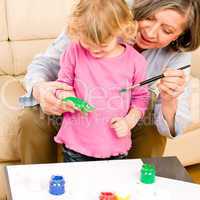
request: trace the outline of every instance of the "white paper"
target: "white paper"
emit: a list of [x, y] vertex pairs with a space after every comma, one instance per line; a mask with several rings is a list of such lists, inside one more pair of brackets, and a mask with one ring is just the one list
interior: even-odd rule
[[[175, 200], [179, 199], [184, 200], [200, 200], [200, 186], [195, 184], [158, 177], [156, 177], [156, 183], [150, 185], [142, 184], [139, 179], [140, 175], [140, 170], [143, 164], [141, 160], [128, 160], [119, 160], [109, 161], [87, 162], [65, 163], [33, 165], [27, 165], [9, 166], [7, 167], [12, 196], [13, 200], [81, 200], [98, 200], [100, 192], [112, 192], [125, 195], [131, 194], [131, 200]], [[49, 194], [49, 182], [52, 175], [62, 175], [65, 180], [65, 194], [60, 196], [56, 196]]]

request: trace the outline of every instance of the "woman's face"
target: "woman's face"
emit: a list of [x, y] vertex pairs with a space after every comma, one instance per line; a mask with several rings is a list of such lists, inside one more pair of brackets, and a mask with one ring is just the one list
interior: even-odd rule
[[144, 20], [142, 20], [138, 22], [139, 26], [139, 30], [138, 34], [136, 38], [136, 43], [139, 48], [144, 49], [160, 48], [168, 46], [171, 42], [177, 39], [184, 30], [185, 25], [187, 22], [187, 17], [180, 14], [176, 11], [171, 9], [164, 9], [166, 10], [161, 10], [156, 12], [151, 16]]

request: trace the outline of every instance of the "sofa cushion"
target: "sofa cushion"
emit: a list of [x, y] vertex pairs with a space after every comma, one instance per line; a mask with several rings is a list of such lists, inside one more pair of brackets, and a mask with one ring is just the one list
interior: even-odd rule
[[192, 53], [192, 74], [193, 76], [199, 78], [200, 80], [200, 67], [199, 63], [200, 65], [200, 59], [199, 61], [200, 55], [200, 48], [197, 49], [197, 50]]
[[7, 29], [6, 16], [6, 11], [5, 7], [6, 9], [5, 3], [6, 5], [5, 1], [6, 2], [5, 0], [0, 0], [0, 41], [4, 41], [8, 40], [8, 33]]
[[167, 141], [163, 155], [164, 156], [177, 156], [181, 163], [185, 166], [194, 165], [192, 164], [200, 163], [200, 156], [199, 152], [200, 142], [200, 128], [197, 128], [192, 131], [189, 131], [186, 133], [174, 138], [175, 139], [167, 139]]
[[200, 79], [196, 78], [192, 76], [190, 81], [191, 85], [191, 89], [192, 95], [191, 95], [189, 100], [190, 102], [190, 106], [192, 119], [192, 123], [185, 129], [185, 132], [191, 131], [195, 129], [200, 128]]
[[21, 85], [19, 80], [13, 77], [7, 76], [0, 76], [0, 108], [1, 112], [0, 119], [0, 148], [1, 146], [0, 155], [0, 161], [12, 161], [19, 160], [19, 154], [17, 144], [17, 138], [19, 133], [19, 129], [18, 118], [21, 108], [18, 103], [18, 97], [25, 93]]
[[59, 0], [59, 2], [55, 0], [51, 1], [47, 0], [36, 0], [32, 1], [26, 0], [20, 0], [20, 6], [19, 4], [19, 0], [7, 0], [7, 16], [8, 24], [9, 38], [12, 40], [24, 40], [41, 39], [54, 38], [62, 31], [63, 27], [66, 23], [67, 16], [71, 9], [71, 7], [75, 0]]
[[8, 74], [12, 71], [13, 67], [13, 62], [12, 57], [11, 50], [9, 42], [0, 42], [0, 75], [4, 75]]
[[20, 41], [10, 42], [11, 48], [12, 48], [13, 58], [13, 67], [9, 72], [10, 75], [18, 75], [25, 74], [26, 72], [27, 67], [31, 62], [36, 55], [45, 51], [49, 45], [54, 40], [47, 39], [45, 40], [36, 40], [24, 41]]

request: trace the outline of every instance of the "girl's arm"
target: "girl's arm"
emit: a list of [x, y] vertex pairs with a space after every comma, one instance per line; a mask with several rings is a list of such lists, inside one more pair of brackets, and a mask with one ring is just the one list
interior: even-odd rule
[[142, 115], [141, 111], [135, 107], [136, 108], [131, 108], [129, 112], [126, 116], [122, 118], [118, 117], [112, 119], [111, 122], [111, 127], [114, 128], [116, 133], [118, 137], [124, 137], [130, 134], [130, 130], [135, 127], [139, 120], [141, 119]]
[[[75, 74], [74, 74], [76, 62], [76, 45], [75, 43], [71, 43], [61, 56], [60, 61], [60, 69], [58, 73], [58, 77], [56, 81], [57, 82], [62, 83], [67, 87], [71, 87], [72, 89], [71, 91], [67, 91], [62, 89], [56, 89], [55, 91], [55, 95], [60, 101], [61, 105], [65, 106], [68, 108], [72, 108], [68, 111], [71, 112], [74, 112], [75, 107], [74, 107], [73, 103], [69, 102], [63, 102], [63, 100], [64, 98], [72, 96], [75, 97], [74, 87], [74, 80]], [[65, 110], [67, 111], [69, 110]]]
[[[145, 86], [135, 88], [135, 89], [131, 91], [131, 96], [130, 109], [128, 113], [125, 117], [118, 117], [114, 118], [111, 120], [112, 128], [114, 128], [118, 137], [123, 137], [130, 133], [130, 131], [138, 122], [144, 115], [149, 103], [149, 95], [148, 88], [145, 84]], [[134, 68], [133, 83], [131, 84], [136, 84], [146, 79], [147, 62], [146, 61], [142, 55], [138, 55], [137, 54], [138, 58], [135, 58]]]
[[[45, 95], [47, 93], [48, 87], [50, 92], [52, 88], [52, 83], [47, 84], [50, 81], [55, 81], [60, 67], [59, 63], [61, 54], [63, 53], [65, 48], [69, 45], [70, 41], [68, 37], [66, 36], [64, 32], [63, 33], [59, 35], [57, 39], [49, 46], [45, 53], [39, 55], [34, 58], [32, 62], [28, 67], [27, 69], [27, 73], [25, 76], [24, 81], [24, 85], [26, 89], [27, 93], [19, 99], [21, 104], [24, 106], [33, 106], [41, 102], [36, 101], [32, 94], [33, 87], [37, 84], [42, 86], [43, 88], [43, 82], [45, 85], [46, 91]], [[39, 93], [41, 89], [38, 87], [35, 88], [35, 93]], [[50, 93], [49, 91], [49, 95], [51, 95]]]
[[135, 127], [137, 123], [138, 123], [142, 116], [142, 114], [140, 110], [135, 107], [136, 108], [131, 108], [129, 112], [125, 117], [125, 119], [129, 128], [129, 130], [130, 130]]

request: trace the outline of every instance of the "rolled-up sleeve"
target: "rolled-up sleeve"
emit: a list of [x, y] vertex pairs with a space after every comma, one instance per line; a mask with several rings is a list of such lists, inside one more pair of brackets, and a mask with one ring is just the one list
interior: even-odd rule
[[[177, 110], [175, 115], [175, 119], [174, 123], [176, 136], [177, 136], [183, 133], [185, 128], [186, 128], [191, 121], [191, 112], [189, 106], [189, 102], [188, 104], [190, 93], [190, 88], [188, 85], [185, 89], [184, 93], [178, 98]], [[168, 124], [163, 115], [161, 106], [160, 99], [159, 99], [155, 105], [154, 116], [154, 122], [157, 127], [158, 130], [161, 135], [171, 138], [173, 138], [173, 137], [170, 131]]]
[[33, 106], [37, 104], [35, 100], [32, 95], [32, 89], [35, 84], [42, 81], [53, 81], [57, 79], [57, 75], [60, 68], [59, 61], [60, 61], [60, 57], [64, 50], [70, 42], [69, 38], [66, 36], [64, 32], [58, 36], [58, 37], [48, 48], [44, 54], [37, 55], [33, 60], [31, 64], [27, 67], [27, 74], [26, 74], [24, 79], [23, 84], [26, 90], [26, 94], [25, 95], [20, 97], [19, 101], [22, 106]]

